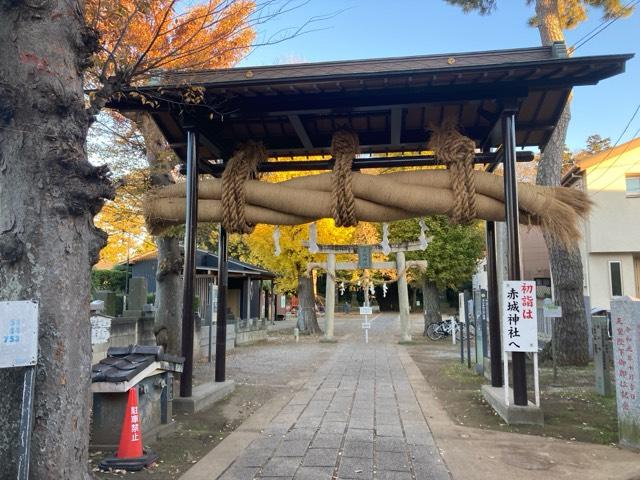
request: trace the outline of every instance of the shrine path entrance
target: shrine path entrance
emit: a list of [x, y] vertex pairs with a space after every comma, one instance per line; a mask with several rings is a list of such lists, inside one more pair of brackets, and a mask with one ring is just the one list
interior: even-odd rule
[[369, 345], [364, 344], [359, 319], [355, 317], [339, 326], [340, 333], [345, 334], [331, 355], [252, 443], [245, 449], [219, 478], [223, 480], [250, 480], [255, 478], [304, 479], [316, 480], [337, 478], [352, 479], [420, 479], [449, 480], [450, 476], [440, 454], [400, 359], [396, 336], [400, 333], [398, 313], [383, 313], [373, 317]]

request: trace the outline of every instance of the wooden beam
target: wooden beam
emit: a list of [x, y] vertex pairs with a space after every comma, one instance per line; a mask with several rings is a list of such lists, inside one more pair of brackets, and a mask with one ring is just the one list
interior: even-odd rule
[[[366, 168], [394, 168], [414, 166], [424, 167], [442, 164], [432, 156], [418, 156], [383, 157], [355, 158], [353, 164], [353, 169], [358, 170]], [[258, 172], [307, 171], [313, 171], [332, 170], [334, 163], [333, 159], [314, 161], [303, 160], [283, 161], [268, 161], [258, 165]], [[199, 173], [217, 175], [224, 171], [225, 164], [201, 162]], [[502, 161], [496, 154], [490, 153], [488, 154], [476, 154], [475, 163], [480, 164], [491, 164]], [[533, 153], [529, 151], [517, 152], [517, 162], [528, 162], [533, 161], [534, 157]], [[181, 165], [181, 173], [185, 172], [184, 165]]]
[[244, 116], [248, 111], [253, 115], [280, 112], [304, 112], [339, 109], [344, 110], [371, 107], [378, 110], [383, 106], [390, 108], [403, 105], [418, 105], [431, 104], [435, 102], [452, 103], [474, 100], [527, 97], [529, 90], [527, 85], [521, 85], [508, 84], [499, 86], [492, 85], [485, 87], [478, 87], [477, 85], [448, 87], [435, 87], [417, 92], [404, 89], [388, 89], [365, 95], [348, 92], [336, 92], [319, 95], [287, 95], [244, 98], [240, 97], [229, 99], [225, 106], [230, 113], [228, 116]]
[[391, 145], [401, 145], [402, 120], [402, 115], [403, 111], [402, 108], [396, 107], [391, 110], [391, 129], [390, 141]]
[[301, 143], [305, 149], [314, 149], [313, 144], [310, 139], [307, 132], [298, 115], [288, 115], [289, 122], [290, 122], [293, 128]]

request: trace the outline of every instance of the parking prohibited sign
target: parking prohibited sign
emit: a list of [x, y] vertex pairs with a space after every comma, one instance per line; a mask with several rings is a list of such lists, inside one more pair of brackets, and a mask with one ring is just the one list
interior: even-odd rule
[[511, 352], [538, 352], [537, 329], [536, 286], [534, 281], [503, 281], [503, 339], [504, 351]]

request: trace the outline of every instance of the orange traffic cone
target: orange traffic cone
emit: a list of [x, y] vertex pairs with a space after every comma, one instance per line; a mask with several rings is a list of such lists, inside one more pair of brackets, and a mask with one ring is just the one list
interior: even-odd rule
[[138, 395], [137, 388], [135, 387], [128, 390], [128, 398], [121, 430], [119, 446], [115, 456], [104, 459], [100, 464], [100, 468], [105, 470], [114, 469], [122, 469], [130, 471], [138, 471], [152, 464], [158, 459], [158, 455], [152, 452], [143, 452], [142, 437], [140, 415], [138, 407]]

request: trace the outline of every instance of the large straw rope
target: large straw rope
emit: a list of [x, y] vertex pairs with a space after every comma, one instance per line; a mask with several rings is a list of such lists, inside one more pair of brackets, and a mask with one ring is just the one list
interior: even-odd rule
[[[379, 175], [350, 172], [356, 215], [361, 221], [384, 222], [437, 214], [451, 215], [456, 197], [451, 188], [453, 172], [447, 170], [398, 171]], [[332, 217], [333, 202], [333, 174], [321, 174], [294, 178], [285, 182], [271, 183], [252, 180], [245, 181], [246, 203], [244, 210], [248, 223], [262, 223], [278, 225], [303, 224], [317, 219]], [[543, 187], [522, 182], [518, 188], [521, 223], [539, 225], [554, 238], [569, 248], [581, 234], [576, 220], [587, 215], [591, 203], [582, 191], [558, 187]], [[169, 226], [183, 223], [185, 211], [185, 184], [181, 183], [157, 189], [145, 199], [144, 210], [151, 233], [157, 233]], [[499, 221], [504, 220], [504, 195], [502, 177], [475, 170], [473, 174], [476, 191], [477, 218]], [[224, 214], [224, 208], [221, 204], [222, 182], [218, 179], [200, 180], [199, 192], [200, 204], [198, 216], [199, 222], [219, 222]]]
[[433, 128], [428, 147], [435, 152], [437, 159], [444, 163], [452, 173], [451, 186], [455, 196], [455, 200], [451, 217], [455, 223], [468, 223], [477, 217], [476, 189], [473, 175], [475, 151], [475, 143], [450, 126], [445, 126], [441, 128]]
[[355, 199], [352, 188], [351, 179], [351, 169], [353, 160], [359, 149], [359, 144], [357, 135], [353, 132], [346, 130], [339, 130], [333, 134], [331, 148], [332, 154], [335, 161], [332, 173], [333, 181], [333, 199], [332, 214], [336, 226], [341, 227], [355, 226], [358, 221], [356, 215]]
[[229, 233], [251, 233], [256, 226], [246, 221], [246, 181], [256, 177], [258, 165], [267, 159], [266, 151], [261, 143], [249, 141], [236, 150], [226, 166], [222, 176], [222, 190], [221, 201], [223, 210], [222, 225]]

